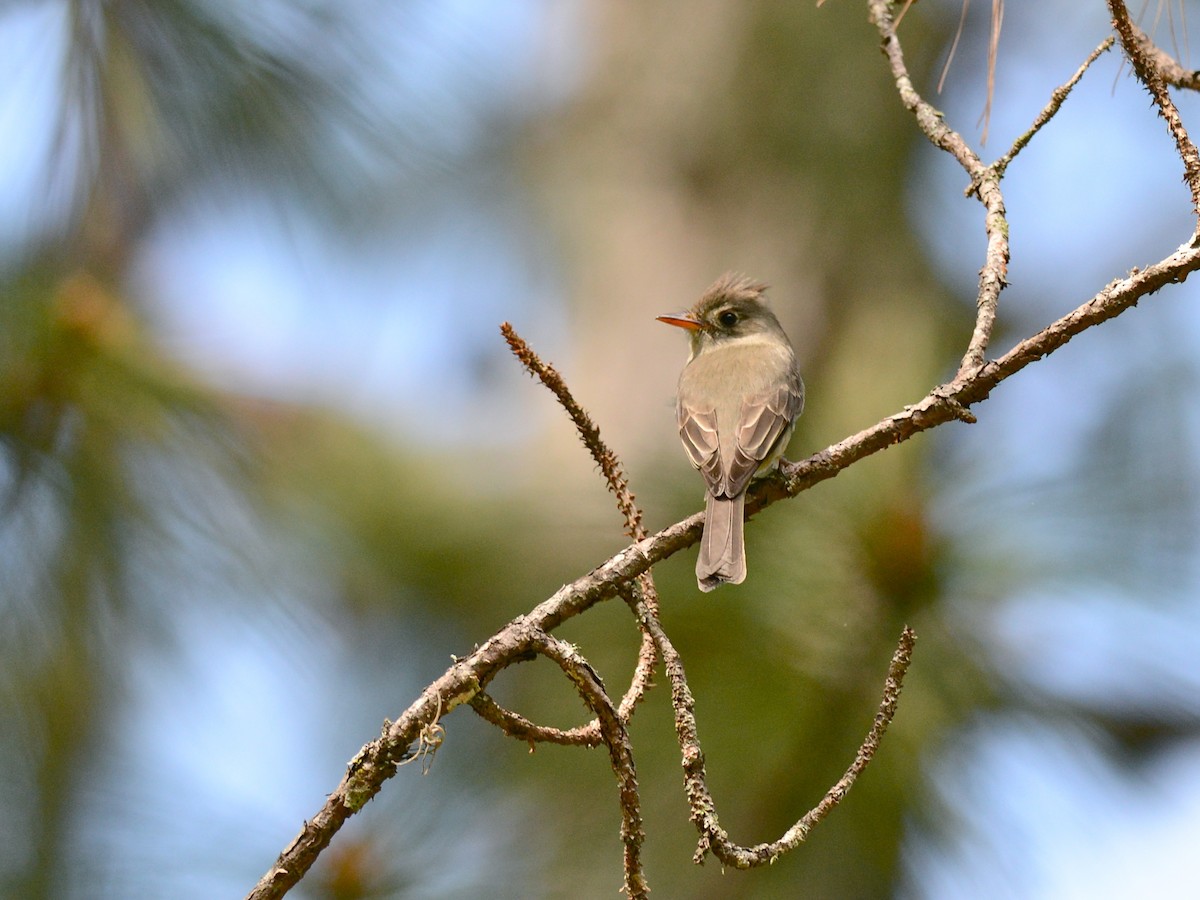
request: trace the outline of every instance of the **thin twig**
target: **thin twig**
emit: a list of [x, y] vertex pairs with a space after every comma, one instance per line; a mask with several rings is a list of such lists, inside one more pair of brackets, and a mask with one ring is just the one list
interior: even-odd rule
[[501, 332], [513, 353], [531, 374], [538, 378], [555, 396], [574, 423], [581, 439], [604, 476], [608, 487], [617, 498], [617, 505], [626, 522], [626, 532], [631, 539], [639, 540], [645, 536], [641, 511], [635, 503], [635, 496], [629, 488], [627, 478], [616, 455], [602, 440], [598, 428], [587, 413], [574, 398], [562, 377], [553, 366], [542, 361], [507, 321], [500, 325]]
[[1053, 91], [1049, 102], [1038, 115], [1030, 128], [1016, 140], [1008, 152], [991, 164], [971, 187], [986, 207], [985, 224], [988, 240], [984, 264], [980, 272], [976, 325], [967, 350], [960, 365], [960, 373], [983, 365], [998, 311], [999, 296], [1006, 284], [1009, 255], [1009, 230], [1004, 203], [999, 184], [1012, 160], [1030, 141], [1037, 132], [1055, 116], [1071, 91], [1094, 61], [1114, 43], [1110, 36], [1093, 51], [1068, 82]]
[[[626, 523], [626, 533], [636, 541], [646, 537], [642, 517], [617, 455], [605, 444], [594, 421], [575, 399], [565, 381], [555, 368], [540, 358], [508, 322], [500, 325], [501, 332], [513, 353], [531, 375], [538, 378], [553, 394], [572, 420], [582, 441], [600, 469]], [[566, 745], [596, 746], [601, 740], [599, 719], [573, 729], [560, 729], [535, 723], [501, 706], [492, 697], [481, 693], [471, 700], [473, 709], [488, 721], [498, 726], [507, 734], [530, 743], [545, 742]], [[644, 631], [633, 676], [618, 708], [622, 721], [627, 723], [651, 685], [657, 658], [654, 643]], [[637, 576], [641, 590], [652, 607], [657, 609], [657, 596], [651, 575], [647, 572]]]
[[1072, 90], [1092, 64], [1105, 52], [1113, 46], [1115, 39], [1109, 35], [1091, 53], [1068, 81], [1054, 90], [1048, 103], [1038, 115], [1029, 129], [1015, 140], [1009, 151], [995, 161], [991, 166], [998, 175], [1003, 175], [1009, 165], [1016, 156], [1030, 141], [1036, 133], [1054, 117]]
[[[858, 750], [854, 761], [840, 779], [827, 792], [820, 802], [794, 825], [776, 842], [749, 848], [737, 848], [739, 858], [744, 853], [747, 859], [769, 862], [803, 842], [810, 831], [838, 805], [873, 758], [896, 712], [903, 681], [909, 667], [916, 638], [915, 632], [905, 625], [889, 666], [881, 701], [871, 728]], [[710, 844], [712, 851], [723, 862], [731, 864], [718, 844]], [[761, 862], [749, 862], [753, 866]]]
[[946, 124], [942, 113], [923, 99], [914, 86], [907, 69], [899, 39], [896, 33], [889, 0], [868, 0], [871, 18], [883, 40], [883, 51], [887, 59], [902, 104], [914, 115], [921, 130], [934, 145], [951, 154], [974, 180], [982, 175], [985, 167], [979, 157], [959, 134]]
[[826, 793], [820, 802], [803, 816], [776, 841], [749, 846], [741, 846], [731, 841], [719, 822], [714, 803], [705, 783], [703, 756], [694, 732], [695, 724], [689, 707], [690, 722], [683, 727], [677, 726], [684, 762], [689, 798], [692, 804], [692, 817], [701, 834], [694, 861], [701, 864], [706, 854], [710, 852], [725, 865], [742, 870], [771, 863], [803, 842], [814, 827], [827, 817], [846, 796], [858, 777], [868, 766], [895, 714], [905, 675], [909, 666], [916, 637], [911, 629], [905, 625], [889, 666], [882, 698], [871, 728], [861, 744], [852, 763], [844, 774]]
[[537, 743], [548, 743], [561, 745], [594, 747], [602, 743], [598, 719], [592, 721], [596, 728], [588, 728], [586, 735], [582, 729], [563, 729], [540, 725], [500, 705], [488, 694], [480, 692], [471, 699], [471, 706], [481, 717], [511, 737], [528, 742], [532, 753]]

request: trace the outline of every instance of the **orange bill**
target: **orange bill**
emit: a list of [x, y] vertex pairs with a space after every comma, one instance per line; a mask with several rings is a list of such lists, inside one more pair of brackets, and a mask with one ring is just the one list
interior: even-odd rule
[[694, 331], [698, 330], [702, 327], [701, 323], [686, 313], [679, 314], [670, 314], [657, 316], [655, 320], [671, 325]]

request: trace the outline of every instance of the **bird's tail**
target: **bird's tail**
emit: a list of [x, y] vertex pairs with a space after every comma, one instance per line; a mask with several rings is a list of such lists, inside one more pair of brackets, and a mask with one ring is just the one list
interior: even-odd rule
[[705, 524], [696, 569], [697, 580], [701, 591], [710, 591], [722, 583], [741, 583], [746, 577], [746, 566], [743, 531], [744, 527], [744, 493], [732, 498], [707, 496]]

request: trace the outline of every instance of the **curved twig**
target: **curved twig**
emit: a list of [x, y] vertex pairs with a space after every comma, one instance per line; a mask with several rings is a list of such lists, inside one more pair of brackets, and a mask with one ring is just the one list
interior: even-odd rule
[[732, 842], [719, 822], [713, 798], [707, 786], [704, 758], [694, 712], [695, 702], [687, 681], [681, 657], [666, 634], [657, 616], [651, 614], [634, 598], [626, 598], [657, 643], [670, 682], [677, 737], [680, 746], [686, 793], [691, 811], [691, 818], [701, 835], [693, 861], [701, 864], [710, 852], [724, 864], [734, 868], [745, 869], [771, 863], [803, 842], [811, 830], [838, 805], [870, 762], [895, 714], [904, 678], [910, 663], [916, 636], [912, 629], [905, 625], [889, 666], [882, 697], [872, 726], [859, 748], [853, 762], [844, 774], [826, 793], [820, 802], [803, 816], [776, 841], [745, 847]]
[[588, 708], [596, 714], [597, 735], [594, 741], [569, 740], [570, 732], [538, 725], [498, 705], [483, 693], [476, 694], [469, 702], [481, 716], [499, 727], [507, 734], [530, 742], [530, 750], [539, 741], [563, 744], [607, 745], [618, 782], [622, 815], [622, 838], [625, 849], [624, 869], [625, 875], [624, 891], [631, 898], [645, 897], [649, 891], [640, 863], [640, 848], [644, 839], [635, 769], [625, 721], [609, 697], [598, 674], [576, 648], [536, 628], [530, 635], [529, 651], [538, 653], [554, 661], [575, 685]]
[[558, 745], [595, 747], [602, 743], [598, 718], [592, 721], [589, 725], [571, 729], [564, 729], [541, 725], [499, 704], [488, 694], [480, 692], [471, 699], [471, 706], [480, 717], [499, 728], [506, 735], [529, 743], [532, 753], [537, 743], [549, 743]]
[[585, 704], [597, 715], [603, 742], [608, 748], [612, 767], [617, 779], [622, 817], [621, 835], [624, 848], [624, 891], [631, 900], [645, 900], [649, 894], [649, 887], [642, 871], [640, 850], [644, 839], [636, 774], [631, 746], [625, 724], [619, 716], [598, 675], [587, 661], [569, 644], [541, 631], [534, 633], [531, 648], [557, 663], [576, 687]]

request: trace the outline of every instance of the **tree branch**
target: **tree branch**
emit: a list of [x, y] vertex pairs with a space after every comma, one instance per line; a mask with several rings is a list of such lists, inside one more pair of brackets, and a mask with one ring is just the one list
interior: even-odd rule
[[[809, 828], [835, 805], [868, 761], [893, 712], [913, 639], [907, 628], [894, 658], [876, 722], [849, 771], [816, 807], [774, 844], [742, 849], [726, 842], [702, 782], [703, 755], [692, 731], [680, 730], [691, 714], [692, 701], [680, 663], [658, 621], [652, 581], [646, 575], [652, 565], [697, 542], [704, 517], [700, 512], [646, 537], [639, 519], [623, 508], [634, 542], [588, 573], [567, 584], [528, 613], [515, 618], [428, 686], [411, 706], [355, 755], [337, 787], [247, 897], [256, 899], [280, 897], [297, 883], [349, 817], [361, 809], [402, 764], [429, 753], [440, 719], [465, 702], [494, 714], [489, 702], [475, 702], [498, 672], [534, 651], [551, 657], [565, 670], [598, 718], [588, 726], [607, 747], [621, 788], [627, 890], [645, 891], [638, 860], [641, 838], [634, 772], [624, 726], [654, 668], [653, 658], [641, 654], [634, 683], [616, 711], [586, 663], [548, 635], [556, 626], [619, 593], [633, 606], [646, 645], [663, 652], [667, 664], [693, 814], [702, 834], [701, 852], [710, 850], [729, 865], [767, 858], [801, 841]], [[1029, 364], [1059, 349], [1076, 335], [1123, 312], [1168, 284], [1183, 281], [1200, 266], [1200, 240], [1195, 235], [1166, 258], [1114, 281], [1067, 314], [991, 362], [984, 358], [1008, 261], [1007, 224], [999, 184], [1003, 167], [987, 166], [912, 87], [885, 0], [867, 0], [873, 22], [878, 26], [900, 98], [931, 142], [956, 158], [973, 180], [970, 190], [984, 203], [988, 246], [981, 274], [975, 330], [956, 377], [906, 408], [802, 461], [782, 464], [778, 474], [754, 485], [746, 507], [751, 515], [779, 500], [795, 496], [866, 457], [954, 419], [973, 421], [969, 408]], [[1166, 119], [1186, 168], [1195, 204], [1200, 196], [1200, 160], [1154, 67], [1138, 49], [1122, 2], [1108, 0], [1122, 43]], [[508, 731], [531, 741], [572, 733], [545, 730], [511, 713], [501, 716]], [[584, 424], [571, 413], [594, 458], [600, 445], [589, 418]], [[624, 478], [599, 464], [620, 502]]]
[[[703, 757], [696, 733], [690, 692], [682, 694], [680, 708], [686, 709], [687, 717], [677, 717], [677, 731], [683, 755], [687, 790], [693, 811], [693, 820], [701, 834], [694, 861], [700, 864], [710, 852], [724, 864], [737, 869], [745, 869], [773, 863], [782, 855], [799, 846], [813, 829], [841, 802], [872, 759], [895, 713], [916, 638], [915, 633], [905, 626], [889, 667], [882, 698], [872, 726], [858, 750], [854, 761], [843, 775], [826, 793], [820, 802], [796, 822], [776, 841], [746, 847], [734, 844], [720, 825], [712, 798], [706, 786]], [[682, 692], [688, 690], [677, 655], [669, 655], [665, 646], [660, 645], [667, 663], [668, 675], [679, 666], [672, 678], [673, 691], [676, 686], [676, 676]]]
[[[934, 388], [922, 400], [866, 429], [827, 448], [801, 462], [781, 464], [781, 478], [764, 481], [748, 507], [755, 511], [780, 498], [795, 495], [824, 480], [831, 478], [853, 463], [929, 429], [964, 416], [969, 407], [986, 399], [997, 386], [1030, 364], [1058, 350], [1078, 334], [1125, 311], [1169, 283], [1180, 283], [1200, 267], [1200, 248], [1195, 237], [1162, 260], [1146, 268], [1133, 270], [1129, 276], [1113, 281], [1085, 303], [974, 372], [961, 373], [952, 381]], [[644, 552], [654, 560], [657, 548], [649, 547]]]
[[[1129, 21], [1126, 29], [1142, 58], [1152, 61], [1162, 80], [1168, 85], [1200, 92], [1200, 71], [1185, 69], [1175, 58], [1158, 47], [1147, 34], [1138, 27], [1136, 23]], [[1125, 19], [1129, 18], [1127, 13]]]
[[610, 490], [616, 497], [618, 509], [626, 521], [626, 534], [633, 540], [644, 538], [646, 533], [642, 523], [642, 513], [639, 509], [617, 456], [602, 440], [598, 428], [584, 409], [575, 399], [560, 374], [550, 365], [542, 361], [507, 321], [500, 325], [500, 331], [514, 354], [530, 374], [538, 378], [551, 391], [572, 420], [581, 439], [601, 471]]
[[1194, 215], [1200, 216], [1200, 153], [1188, 135], [1178, 111], [1167, 89], [1159, 62], [1162, 55], [1149, 40], [1133, 23], [1123, 0], [1107, 0], [1115, 29], [1137, 77], [1146, 86], [1167, 125], [1185, 169], [1185, 180], [1191, 192]]
[[985, 261], [980, 273], [975, 327], [959, 368], [959, 376], [983, 366], [988, 344], [994, 327], [1000, 292], [1005, 288], [1009, 256], [1008, 225], [1000, 182], [1003, 173], [986, 165], [959, 134], [946, 123], [943, 114], [922, 98], [909, 75], [893, 17], [889, 0], [868, 0], [870, 19], [881, 35], [883, 49], [902, 104], [913, 114], [920, 129], [930, 142], [950, 155], [963, 167], [970, 179], [969, 195], [974, 194], [985, 205], [985, 230], [987, 237]]
[[[304, 874], [346, 820], [376, 794], [384, 782], [395, 773], [397, 763], [410, 756], [423, 728], [479, 694], [496, 673], [529, 646], [535, 631], [548, 631], [617, 593], [619, 586], [643, 574], [654, 564], [697, 542], [704, 516], [698, 513], [628, 546], [591, 571], [563, 587], [528, 613], [511, 621], [466, 658], [459, 659], [373, 741], [364, 746], [349, 765], [347, 773], [311, 821], [306, 824], [247, 898], [258, 900], [283, 896]], [[1193, 240], [1159, 262], [1114, 281], [1082, 305], [998, 358], [933, 390], [920, 401], [798, 463], [783, 463], [780, 476], [759, 482], [752, 491], [747, 510], [754, 513], [785, 497], [792, 497], [836, 475], [855, 462], [944, 423], [962, 417], [966, 408], [987, 398], [993, 389], [1031, 363], [1052, 353], [1081, 332], [1123, 312], [1169, 283], [1180, 283], [1200, 266], [1200, 251]]]
[[[581, 439], [600, 469], [626, 523], [626, 533], [636, 541], [646, 537], [642, 512], [638, 507], [618, 457], [604, 442], [595, 423], [573, 396], [561, 375], [541, 359], [506, 321], [499, 328], [513, 353], [531, 375], [538, 378], [554, 395], [574, 423]], [[534, 743], [541, 741], [569, 745], [597, 746], [601, 740], [599, 720], [568, 730], [562, 730], [533, 723], [516, 713], [505, 709], [484, 693], [472, 699], [472, 707], [484, 718], [511, 736]], [[651, 686], [657, 659], [655, 644], [643, 628], [643, 636], [633, 677], [618, 709], [621, 721], [627, 724], [635, 709]], [[658, 609], [657, 592], [651, 575], [647, 572], [638, 576], [639, 590], [649, 609], [657, 617]]]

